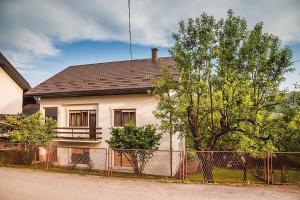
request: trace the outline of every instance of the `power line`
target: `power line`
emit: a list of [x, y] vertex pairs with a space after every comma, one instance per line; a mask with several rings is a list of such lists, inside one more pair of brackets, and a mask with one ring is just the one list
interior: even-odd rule
[[128, 13], [129, 21], [128, 25], [129, 29], [129, 44], [130, 50], [129, 48], [130, 52], [130, 59], [131, 71], [133, 71], [132, 64], [132, 43], [131, 28], [131, 11], [130, 6], [131, 8], [130, 4], [130, 0], [128, 0]]

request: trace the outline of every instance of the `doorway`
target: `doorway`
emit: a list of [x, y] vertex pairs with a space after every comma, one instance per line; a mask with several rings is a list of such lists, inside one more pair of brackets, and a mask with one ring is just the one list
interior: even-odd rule
[[96, 112], [94, 111], [90, 111], [89, 114], [89, 125], [90, 139], [96, 139]]

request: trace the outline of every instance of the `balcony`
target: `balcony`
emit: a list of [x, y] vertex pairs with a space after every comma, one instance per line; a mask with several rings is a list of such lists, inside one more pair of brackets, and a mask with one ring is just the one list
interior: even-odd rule
[[96, 128], [92, 129], [87, 127], [58, 127], [54, 129], [54, 139], [55, 141], [68, 142], [83, 142], [98, 143], [101, 141], [102, 137], [102, 128]]

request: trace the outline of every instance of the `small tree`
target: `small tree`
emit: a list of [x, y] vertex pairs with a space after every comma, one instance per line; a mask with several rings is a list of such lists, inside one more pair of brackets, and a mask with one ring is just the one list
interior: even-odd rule
[[[25, 145], [25, 150], [16, 150], [12, 153], [18, 155], [15, 160], [8, 161], [17, 164], [31, 164], [34, 158], [34, 153], [37, 150], [35, 145], [44, 145], [48, 144], [51, 140], [53, 136], [53, 132], [52, 130], [55, 126], [55, 121], [51, 118], [44, 118], [41, 113], [37, 113], [29, 116], [19, 115], [10, 115], [5, 117], [0, 123], [0, 130], [8, 133], [10, 141], [19, 143], [30, 144], [27, 149]], [[12, 159], [12, 156], [8, 155], [8, 159]]]
[[[131, 122], [127, 124], [122, 128], [112, 128], [111, 137], [110, 139], [106, 141], [108, 143], [109, 147], [114, 149], [125, 156], [128, 160], [133, 168], [135, 173], [138, 174], [144, 173], [143, 172], [146, 162], [153, 156], [153, 150], [158, 149], [159, 143], [162, 136], [161, 133], [156, 133], [156, 128], [152, 125], [148, 125], [140, 127], [135, 127], [137, 126]], [[124, 150], [129, 150], [125, 152]]]
[[53, 130], [52, 130], [55, 126], [55, 121], [51, 118], [47, 118], [49, 117], [44, 118], [41, 113], [35, 113], [35, 114], [24, 117], [16, 115], [17, 116], [13, 116], [13, 115], [5, 117], [4, 121], [2, 122], [2, 126], [5, 126], [8, 130], [9, 137], [10, 141], [15, 142], [28, 144], [35, 145], [45, 145], [49, 143], [52, 139], [53, 135]]

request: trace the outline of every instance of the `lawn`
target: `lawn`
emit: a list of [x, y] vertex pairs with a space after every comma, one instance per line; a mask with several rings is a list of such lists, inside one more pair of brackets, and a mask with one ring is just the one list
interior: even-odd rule
[[272, 174], [273, 178], [273, 182], [276, 183], [293, 183], [300, 184], [300, 170], [294, 169], [288, 169], [290, 170], [286, 170], [282, 177], [281, 170], [273, 170]]
[[[213, 177], [215, 182], [219, 182], [238, 183], [243, 182], [243, 171], [241, 170], [226, 168], [219, 168], [215, 167], [213, 170]], [[192, 182], [202, 182], [204, 181], [203, 177], [203, 173], [196, 173], [194, 174], [189, 174], [187, 175], [187, 179]], [[263, 181], [257, 178], [252, 174], [248, 172], [247, 174], [248, 176], [248, 182], [251, 183], [257, 182], [261, 182]]]

